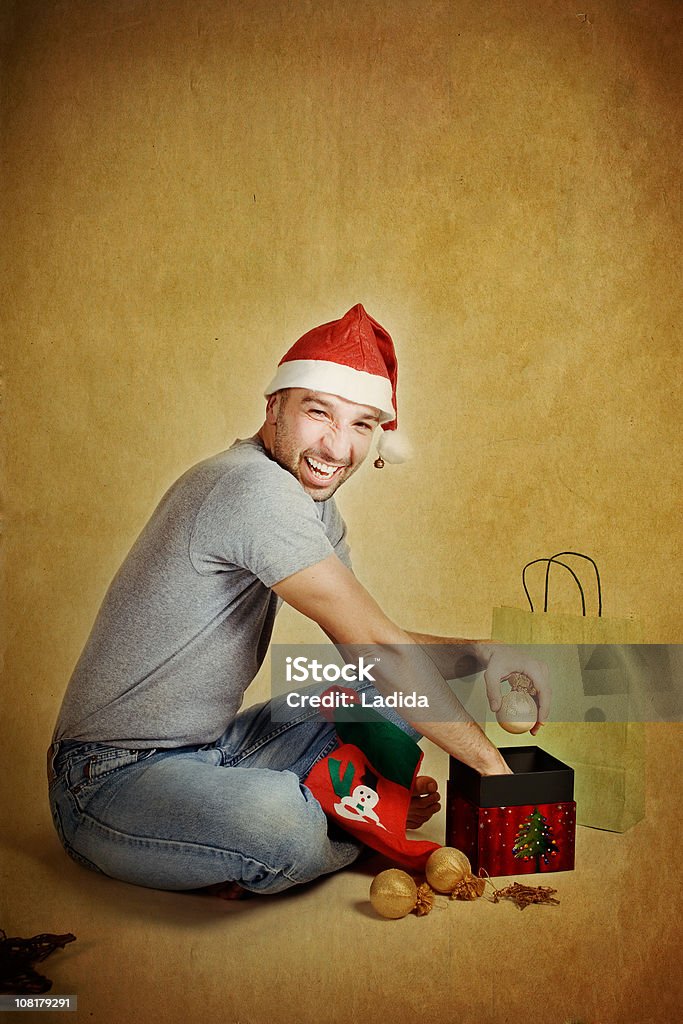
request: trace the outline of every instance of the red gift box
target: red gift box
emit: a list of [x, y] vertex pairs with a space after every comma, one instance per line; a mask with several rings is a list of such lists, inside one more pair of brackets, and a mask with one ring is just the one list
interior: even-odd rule
[[473, 769], [454, 758], [450, 759], [450, 776], [447, 789], [446, 826], [446, 845], [455, 847], [467, 855], [475, 874], [482, 868], [492, 877], [569, 870], [574, 869], [576, 817], [576, 805], [573, 799], [574, 772], [572, 768], [535, 746], [501, 748], [500, 752], [512, 771], [512, 775], [482, 776]]

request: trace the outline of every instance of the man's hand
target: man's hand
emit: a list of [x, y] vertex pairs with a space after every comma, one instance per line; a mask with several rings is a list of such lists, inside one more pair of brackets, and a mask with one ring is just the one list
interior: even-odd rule
[[530, 679], [536, 691], [534, 695], [537, 706], [537, 720], [530, 732], [534, 736], [548, 718], [550, 710], [551, 688], [548, 680], [549, 672], [546, 663], [530, 657], [516, 648], [493, 640], [476, 640], [419, 633], [411, 631], [409, 634], [414, 641], [422, 645], [445, 679], [453, 679], [485, 669], [485, 680], [489, 704], [494, 713], [500, 709], [502, 698], [501, 683], [518, 671]]
[[522, 673], [530, 679], [536, 690], [534, 698], [538, 707], [536, 722], [529, 733], [535, 736], [549, 716], [551, 696], [547, 663], [533, 658], [511, 646], [481, 644], [482, 659], [487, 663], [484, 676], [489, 704], [494, 713], [500, 709], [502, 700], [502, 691], [501, 684], [514, 672]]

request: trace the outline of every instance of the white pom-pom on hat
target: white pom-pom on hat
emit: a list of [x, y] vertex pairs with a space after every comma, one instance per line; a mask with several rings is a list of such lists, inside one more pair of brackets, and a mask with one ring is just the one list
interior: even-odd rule
[[377, 445], [377, 450], [379, 458], [391, 464], [399, 464], [410, 460], [413, 456], [413, 449], [411, 444], [406, 435], [397, 430], [383, 430]]

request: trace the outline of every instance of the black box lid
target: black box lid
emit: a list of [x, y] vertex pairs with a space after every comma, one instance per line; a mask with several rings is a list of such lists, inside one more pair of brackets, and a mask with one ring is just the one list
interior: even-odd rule
[[532, 746], [500, 747], [500, 753], [514, 774], [483, 776], [454, 757], [450, 757], [450, 773], [451, 791], [461, 795], [478, 807], [498, 807], [573, 801], [574, 773], [572, 768], [538, 747]]

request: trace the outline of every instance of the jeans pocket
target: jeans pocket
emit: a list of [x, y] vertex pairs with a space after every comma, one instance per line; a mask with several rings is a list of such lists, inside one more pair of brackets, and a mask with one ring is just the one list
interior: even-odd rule
[[97, 784], [119, 770], [131, 766], [149, 758], [157, 752], [157, 748], [132, 749], [122, 748], [103, 748], [73, 766], [70, 781], [70, 787], [72, 794], [76, 797], [88, 788]]

